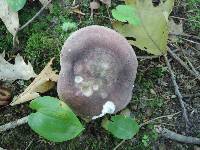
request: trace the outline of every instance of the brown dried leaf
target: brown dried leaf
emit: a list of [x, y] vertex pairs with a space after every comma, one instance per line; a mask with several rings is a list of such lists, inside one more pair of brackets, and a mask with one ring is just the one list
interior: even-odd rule
[[17, 97], [14, 100], [10, 105], [12, 106], [26, 102], [36, 98], [40, 96], [39, 93], [43, 93], [46, 92], [52, 88], [53, 88], [58, 79], [58, 74], [56, 74], [56, 71], [53, 71], [52, 67], [51, 67], [53, 59], [50, 60], [50, 61], [37, 77], [34, 80], [25, 90], [23, 93], [22, 93]]

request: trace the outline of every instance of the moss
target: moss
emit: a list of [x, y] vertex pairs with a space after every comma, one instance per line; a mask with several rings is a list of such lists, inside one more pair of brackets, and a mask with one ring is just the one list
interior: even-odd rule
[[35, 71], [37, 71], [41, 70], [51, 58], [55, 57], [56, 63], [58, 63], [59, 59], [60, 50], [61, 48], [59, 44], [59, 40], [56, 38], [54, 38], [44, 34], [45, 33], [33, 33], [29, 38], [27, 42], [27, 43], [26, 47], [24, 51], [24, 55], [29, 59], [34, 66], [35, 69], [40, 69]]
[[186, 0], [186, 4], [187, 12], [188, 20], [187, 24], [194, 33], [200, 33], [200, 7], [199, 3], [200, 5], [200, 0]]
[[7, 30], [3, 23], [3, 22], [0, 21], [0, 53], [4, 52], [2, 51], [6, 51], [6, 52], [12, 49], [12, 36]]

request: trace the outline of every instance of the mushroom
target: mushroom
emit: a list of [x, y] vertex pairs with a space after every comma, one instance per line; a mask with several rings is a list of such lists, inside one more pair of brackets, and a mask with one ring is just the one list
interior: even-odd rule
[[66, 41], [62, 49], [60, 57], [61, 70], [59, 74], [57, 89], [58, 94], [61, 100], [65, 102], [81, 117], [87, 119], [95, 119], [103, 116], [108, 113], [108, 114], [112, 114], [117, 112], [123, 109], [130, 101], [132, 96], [132, 92], [133, 86], [137, 71], [138, 62], [134, 51], [131, 46], [125, 38], [118, 33], [111, 29], [101, 26], [93, 25], [80, 29], [72, 34]]

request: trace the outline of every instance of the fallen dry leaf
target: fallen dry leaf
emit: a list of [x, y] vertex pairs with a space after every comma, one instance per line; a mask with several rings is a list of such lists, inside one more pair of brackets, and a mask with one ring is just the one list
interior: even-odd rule
[[40, 93], [43, 93], [48, 91], [49, 90], [54, 87], [55, 83], [56, 81], [57, 83], [58, 75], [57, 73], [56, 75], [56, 71], [53, 71], [52, 67], [51, 67], [53, 59], [50, 60], [50, 61], [41, 72], [34, 80], [25, 90], [25, 91], [18, 96], [14, 98], [13, 102], [10, 105], [12, 106], [26, 102], [36, 98], [40, 96], [39, 92]]
[[119, 22], [114, 22], [113, 24], [113, 28], [127, 38], [130, 44], [135, 46], [142, 50], [146, 51], [149, 53], [156, 55], [162, 55], [167, 53], [167, 49], [168, 29], [168, 17], [172, 10], [174, 2], [174, 0], [167, 0], [163, 3], [156, 7], [153, 5], [151, 1], [147, 0], [135, 0], [133, 1], [129, 0], [125, 0], [126, 4], [130, 7], [131, 6], [132, 7], [134, 11], [133, 11], [136, 18], [140, 20], [140, 24], [135, 26], [129, 23], [130, 24], [126, 24]]
[[11, 10], [11, 8], [10, 8], [5, 0], [0, 0], [0, 17], [1, 19], [4, 23], [9, 32], [10, 32], [14, 37], [16, 33], [18, 28], [19, 28], [19, 22], [18, 13]]
[[14, 81], [18, 79], [28, 80], [33, 77], [36, 77], [36, 75], [30, 62], [28, 62], [28, 64], [25, 63], [22, 57], [18, 54], [15, 58], [15, 64], [12, 64], [7, 61], [4, 59], [5, 55], [5, 53], [1, 54], [0, 55], [0, 80], [7, 81]]

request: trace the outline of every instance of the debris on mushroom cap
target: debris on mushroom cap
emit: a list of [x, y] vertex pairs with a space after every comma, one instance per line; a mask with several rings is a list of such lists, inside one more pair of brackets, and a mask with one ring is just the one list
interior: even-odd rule
[[61, 58], [60, 62], [61, 66], [61, 70], [59, 75], [57, 91], [59, 96], [61, 100], [65, 101], [78, 115], [84, 118], [94, 119], [101, 117], [107, 113], [115, 113], [124, 108], [130, 102], [132, 94], [133, 84], [136, 76], [138, 63], [134, 51], [126, 39], [118, 33], [111, 29], [101, 26], [93, 25], [81, 29], [73, 33], [66, 41], [62, 49], [61, 54]]

